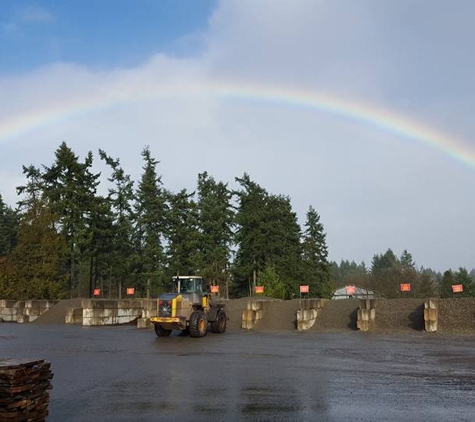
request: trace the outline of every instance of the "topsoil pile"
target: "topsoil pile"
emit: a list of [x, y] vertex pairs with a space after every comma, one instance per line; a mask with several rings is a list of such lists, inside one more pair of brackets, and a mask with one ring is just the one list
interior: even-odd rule
[[375, 301], [375, 318], [374, 331], [384, 332], [424, 330], [424, 300], [420, 299], [413, 299], [406, 298], [402, 299], [389, 299], [391, 300], [379, 299]]
[[458, 298], [456, 299], [443, 299], [439, 300], [438, 323], [438, 332], [442, 333], [465, 334], [475, 334], [475, 298]]
[[252, 330], [256, 331], [273, 331], [277, 330], [294, 331], [296, 330], [296, 313], [299, 308], [300, 301], [297, 299], [284, 301], [280, 300], [276, 301], [272, 301], [267, 304], [264, 313], [264, 318], [258, 321]]
[[357, 311], [359, 304], [359, 300], [355, 299], [341, 299], [337, 300], [331, 300], [327, 301], [322, 309], [320, 314], [311, 330], [316, 331], [345, 331], [349, 329], [356, 330]]
[[66, 316], [67, 309], [71, 307], [77, 308], [81, 307], [82, 298], [77, 298], [75, 299], [63, 300], [58, 303], [47, 311], [42, 315], [32, 322], [32, 324], [64, 324]]

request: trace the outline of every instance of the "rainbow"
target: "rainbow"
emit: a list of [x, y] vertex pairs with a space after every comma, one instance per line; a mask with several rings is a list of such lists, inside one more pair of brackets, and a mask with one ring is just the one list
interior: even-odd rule
[[20, 114], [0, 123], [0, 144], [42, 128], [92, 114], [133, 103], [161, 98], [172, 98], [198, 96], [228, 100], [251, 101], [263, 102], [282, 106], [305, 108], [323, 113], [327, 113], [374, 127], [380, 130], [394, 134], [405, 139], [410, 139], [436, 149], [464, 164], [475, 167], [475, 151], [465, 142], [427, 127], [395, 113], [365, 104], [349, 101], [329, 95], [322, 95], [298, 89], [268, 87], [260, 85], [248, 85], [237, 83], [223, 83], [216, 82], [190, 85], [151, 85], [145, 86], [136, 91], [126, 88], [105, 92], [100, 92], [70, 101], [52, 103], [48, 107]]

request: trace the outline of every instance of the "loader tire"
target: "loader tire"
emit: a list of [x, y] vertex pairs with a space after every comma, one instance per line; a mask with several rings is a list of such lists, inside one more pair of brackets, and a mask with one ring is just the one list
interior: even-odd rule
[[190, 317], [189, 328], [190, 336], [197, 338], [205, 336], [206, 334], [208, 322], [205, 314], [202, 310], [197, 310], [192, 313]]
[[154, 324], [155, 332], [158, 337], [166, 337], [170, 336], [172, 330], [168, 330], [163, 328], [160, 324]]
[[217, 313], [215, 321], [211, 323], [211, 331], [214, 333], [224, 333], [226, 329], [227, 318], [226, 314], [224, 310], [220, 309]]

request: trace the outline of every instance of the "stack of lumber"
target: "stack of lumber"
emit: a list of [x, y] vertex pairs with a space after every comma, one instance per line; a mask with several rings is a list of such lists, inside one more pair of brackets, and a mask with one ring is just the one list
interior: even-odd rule
[[48, 414], [49, 394], [48, 390], [52, 388], [51, 380], [53, 376], [50, 367], [50, 363], [40, 360], [30, 360], [0, 359], [0, 422], [19, 421], [44, 421]]

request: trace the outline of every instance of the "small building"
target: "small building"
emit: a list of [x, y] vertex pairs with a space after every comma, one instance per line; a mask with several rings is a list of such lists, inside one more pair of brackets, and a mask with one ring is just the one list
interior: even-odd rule
[[332, 297], [332, 300], [341, 299], [348, 299], [352, 298], [363, 299], [372, 299], [376, 297], [375, 293], [372, 290], [365, 288], [354, 286], [345, 286], [335, 291]]

